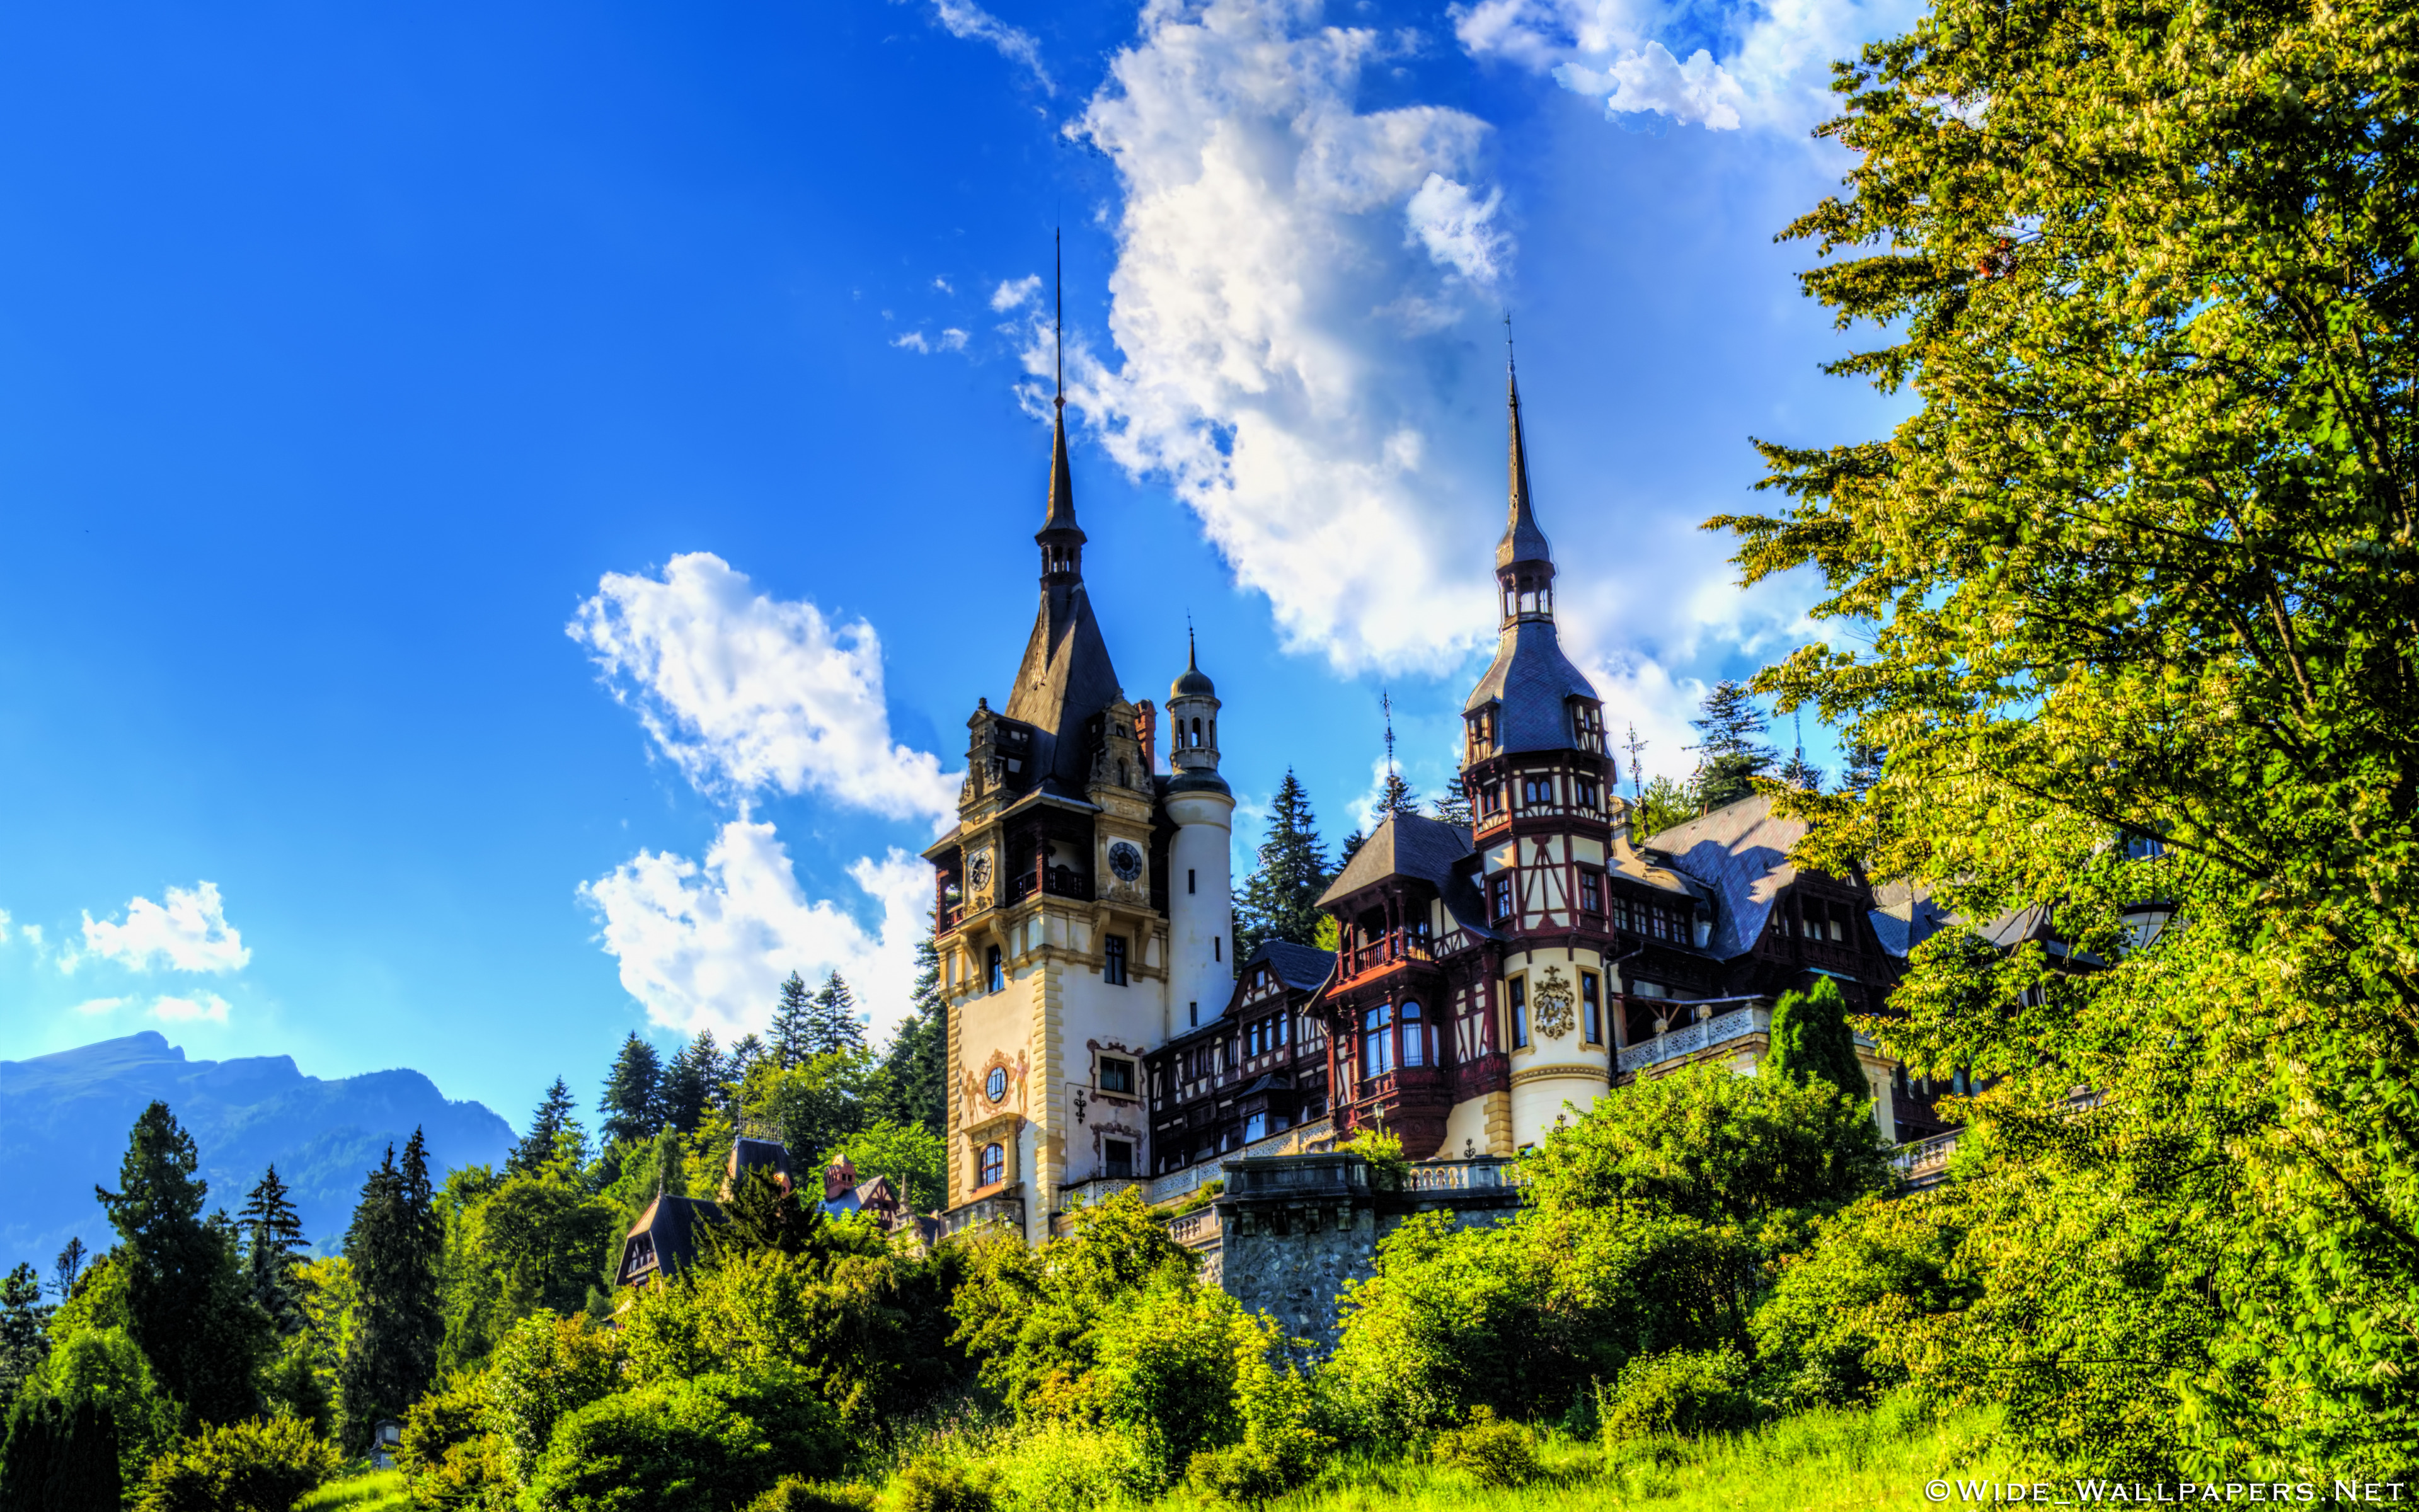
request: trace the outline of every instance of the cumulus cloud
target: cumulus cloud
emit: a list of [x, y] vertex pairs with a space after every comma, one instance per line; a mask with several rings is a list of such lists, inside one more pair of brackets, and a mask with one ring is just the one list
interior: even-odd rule
[[1783, 0], [1715, 8], [1710, 16], [1722, 36], [1722, 55], [1699, 46], [1684, 61], [1667, 42], [1685, 28], [1703, 29], [1708, 12], [1677, 0], [1476, 0], [1452, 8], [1456, 37], [1472, 57], [1499, 57], [1552, 78], [1566, 89], [1601, 100], [1610, 116], [1646, 113], [1712, 130], [1734, 130], [1746, 125], [1797, 131], [1829, 113], [1828, 64], [1872, 38], [1904, 28], [1922, 8], [1917, 0]]
[[138, 896], [130, 901], [123, 922], [83, 916], [83, 950], [62, 958], [62, 969], [72, 971], [84, 957], [98, 957], [141, 972], [162, 966], [189, 973], [228, 973], [247, 965], [252, 952], [242, 945], [239, 933], [226, 922], [218, 887], [205, 880], [192, 889], [168, 887], [164, 904]]
[[224, 1025], [228, 1019], [229, 1006], [225, 999], [210, 993], [201, 992], [191, 996], [162, 995], [156, 999], [150, 1011], [151, 1017], [164, 1023], [208, 1023]]
[[83, 1016], [99, 1016], [108, 1014], [131, 1000], [121, 996], [107, 996], [87, 999], [73, 1006], [71, 1011]]
[[929, 337], [921, 331], [908, 332], [893, 340], [891, 346], [923, 354], [963, 350], [969, 339], [969, 332], [956, 328], [946, 328], [938, 337]]
[[1002, 281], [990, 298], [990, 306], [995, 312], [1007, 312], [1038, 301], [1041, 287], [1041, 281], [1037, 273], [1018, 280]]
[[[1465, 112], [1423, 104], [1364, 113], [1354, 104], [1360, 76], [1391, 44], [1374, 31], [1321, 25], [1309, 0], [1211, 0], [1196, 8], [1158, 0], [1071, 132], [1107, 155], [1123, 186], [1109, 325], [1122, 361], [1115, 367], [1071, 341], [1070, 395], [1129, 472], [1163, 478], [1195, 513], [1241, 584], [1265, 595], [1290, 646], [1323, 653], [1337, 669], [1450, 666], [1489, 631], [1487, 551], [1502, 489], [1484, 460], [1500, 453], [1500, 420], [1466, 405], [1471, 361], [1493, 363], [1492, 350], [1454, 329], [1484, 330], [1512, 250], [1497, 193], [1478, 192], [1489, 128]], [[1038, 320], [1025, 357], [1030, 371], [1048, 372], [1050, 346]]]
[[942, 772], [938, 759], [890, 738], [879, 639], [869, 621], [836, 625], [812, 602], [781, 602], [754, 590], [748, 579], [711, 552], [673, 557], [658, 578], [608, 573], [566, 629], [590, 651], [615, 697], [636, 712], [655, 745], [702, 793], [737, 799], [767, 792], [813, 793], [882, 816], [940, 823], [954, 815], [961, 775]]
[[1055, 93], [1055, 85], [1043, 63], [1038, 40], [1028, 33], [999, 19], [970, 0], [932, 0], [932, 21], [954, 37], [989, 44], [1004, 57], [1026, 69], [1045, 93]]
[[779, 981], [793, 970], [810, 981], [837, 969], [876, 1016], [875, 1030], [887, 1030], [909, 1002], [916, 943], [929, 926], [933, 888], [928, 865], [894, 847], [883, 858], [862, 857], [848, 869], [859, 890], [879, 908], [881, 923], [870, 931], [832, 901], [809, 899], [772, 825], [743, 819], [725, 824], [701, 863], [674, 854], [643, 852], [602, 879], [581, 886], [580, 894], [599, 918], [603, 945], [620, 962], [620, 980], [656, 1023], [687, 1033], [710, 1027], [719, 1036], [764, 1029]]

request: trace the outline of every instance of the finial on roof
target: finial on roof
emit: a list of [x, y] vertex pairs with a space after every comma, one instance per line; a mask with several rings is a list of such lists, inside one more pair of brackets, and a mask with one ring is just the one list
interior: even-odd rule
[[1057, 281], [1055, 329], [1058, 352], [1054, 428], [1054, 450], [1045, 523], [1036, 539], [1044, 546], [1044, 574], [1080, 576], [1080, 554], [1066, 548], [1082, 544], [1086, 539], [1076, 521], [1064, 420], [1065, 400], [1063, 366], [1063, 277], [1057, 233], [1054, 232], [1054, 275]]
[[1499, 570], [1519, 562], [1550, 561], [1550, 548], [1534, 517], [1525, 455], [1525, 442], [1516, 369], [1511, 351], [1507, 315], [1507, 368], [1509, 507], [1506, 530], [1496, 553]]
[[1381, 688], [1381, 708], [1384, 719], [1384, 735], [1389, 777], [1395, 775], [1395, 736], [1392, 726], [1390, 690]]
[[1054, 227], [1054, 280], [1055, 336], [1056, 365], [1056, 391], [1055, 404], [1062, 411], [1065, 405], [1063, 346], [1063, 231]]
[[1188, 613], [1188, 668], [1174, 683], [1171, 689], [1171, 700], [1189, 696], [1214, 696], [1214, 686], [1211, 679], [1198, 669], [1194, 632]]

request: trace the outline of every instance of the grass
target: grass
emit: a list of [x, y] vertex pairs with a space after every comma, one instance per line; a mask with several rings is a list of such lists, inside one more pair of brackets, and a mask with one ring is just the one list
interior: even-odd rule
[[398, 1471], [363, 1471], [331, 1482], [305, 1495], [297, 1504], [295, 1512], [405, 1512], [410, 1505], [403, 1474]]

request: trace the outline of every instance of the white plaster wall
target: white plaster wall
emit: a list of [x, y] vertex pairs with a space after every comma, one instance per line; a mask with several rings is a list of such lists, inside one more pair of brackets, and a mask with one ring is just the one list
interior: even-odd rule
[[1565, 1103], [1573, 1104], [1579, 1112], [1588, 1111], [1610, 1088], [1602, 1072], [1597, 1073], [1547, 1076], [1514, 1085], [1511, 1093], [1513, 1136], [1516, 1148], [1539, 1142], [1557, 1126], [1557, 1120], [1573, 1117]]
[[[1164, 1015], [1164, 982], [1129, 975], [1129, 984], [1121, 987], [1104, 982], [1098, 965], [1071, 958], [1062, 964], [1060, 1064], [1053, 1069], [1050, 1106], [1066, 1137], [1063, 1170], [1052, 1173], [1054, 1187], [1083, 1180], [1100, 1174], [1088, 1128], [1071, 1127], [1071, 1089], [1082, 1088], [1089, 1097], [1095, 1089], [1095, 1046], [1133, 1058], [1138, 1088], [1144, 1072], [1141, 1057], [1161, 1041], [1155, 1030]], [[1148, 1169], [1147, 1143], [1136, 1137], [1138, 1168]], [[1121, 1119], [1143, 1132], [1148, 1122], [1137, 1114]]]
[[[1179, 827], [1170, 848], [1170, 980], [1167, 995], [1173, 1024], [1186, 1025], [1188, 1005], [1198, 1001], [1203, 1024], [1224, 1011], [1233, 990], [1231, 885], [1231, 796], [1211, 791], [1177, 794], [1166, 800], [1166, 811]], [[1188, 872], [1194, 876], [1194, 887], [1187, 891]]]
[[1481, 1156], [1492, 1153], [1485, 1118], [1486, 1099], [1482, 1097], [1457, 1103], [1450, 1109], [1445, 1135], [1438, 1155], [1444, 1159], [1465, 1159], [1465, 1150], [1471, 1150]]

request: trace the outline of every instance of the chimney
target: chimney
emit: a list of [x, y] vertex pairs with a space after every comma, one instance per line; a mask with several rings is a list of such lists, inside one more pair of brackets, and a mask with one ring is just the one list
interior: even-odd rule
[[1156, 719], [1157, 712], [1154, 702], [1147, 700], [1135, 704], [1135, 734], [1151, 771], [1159, 771], [1159, 755], [1155, 744]]

